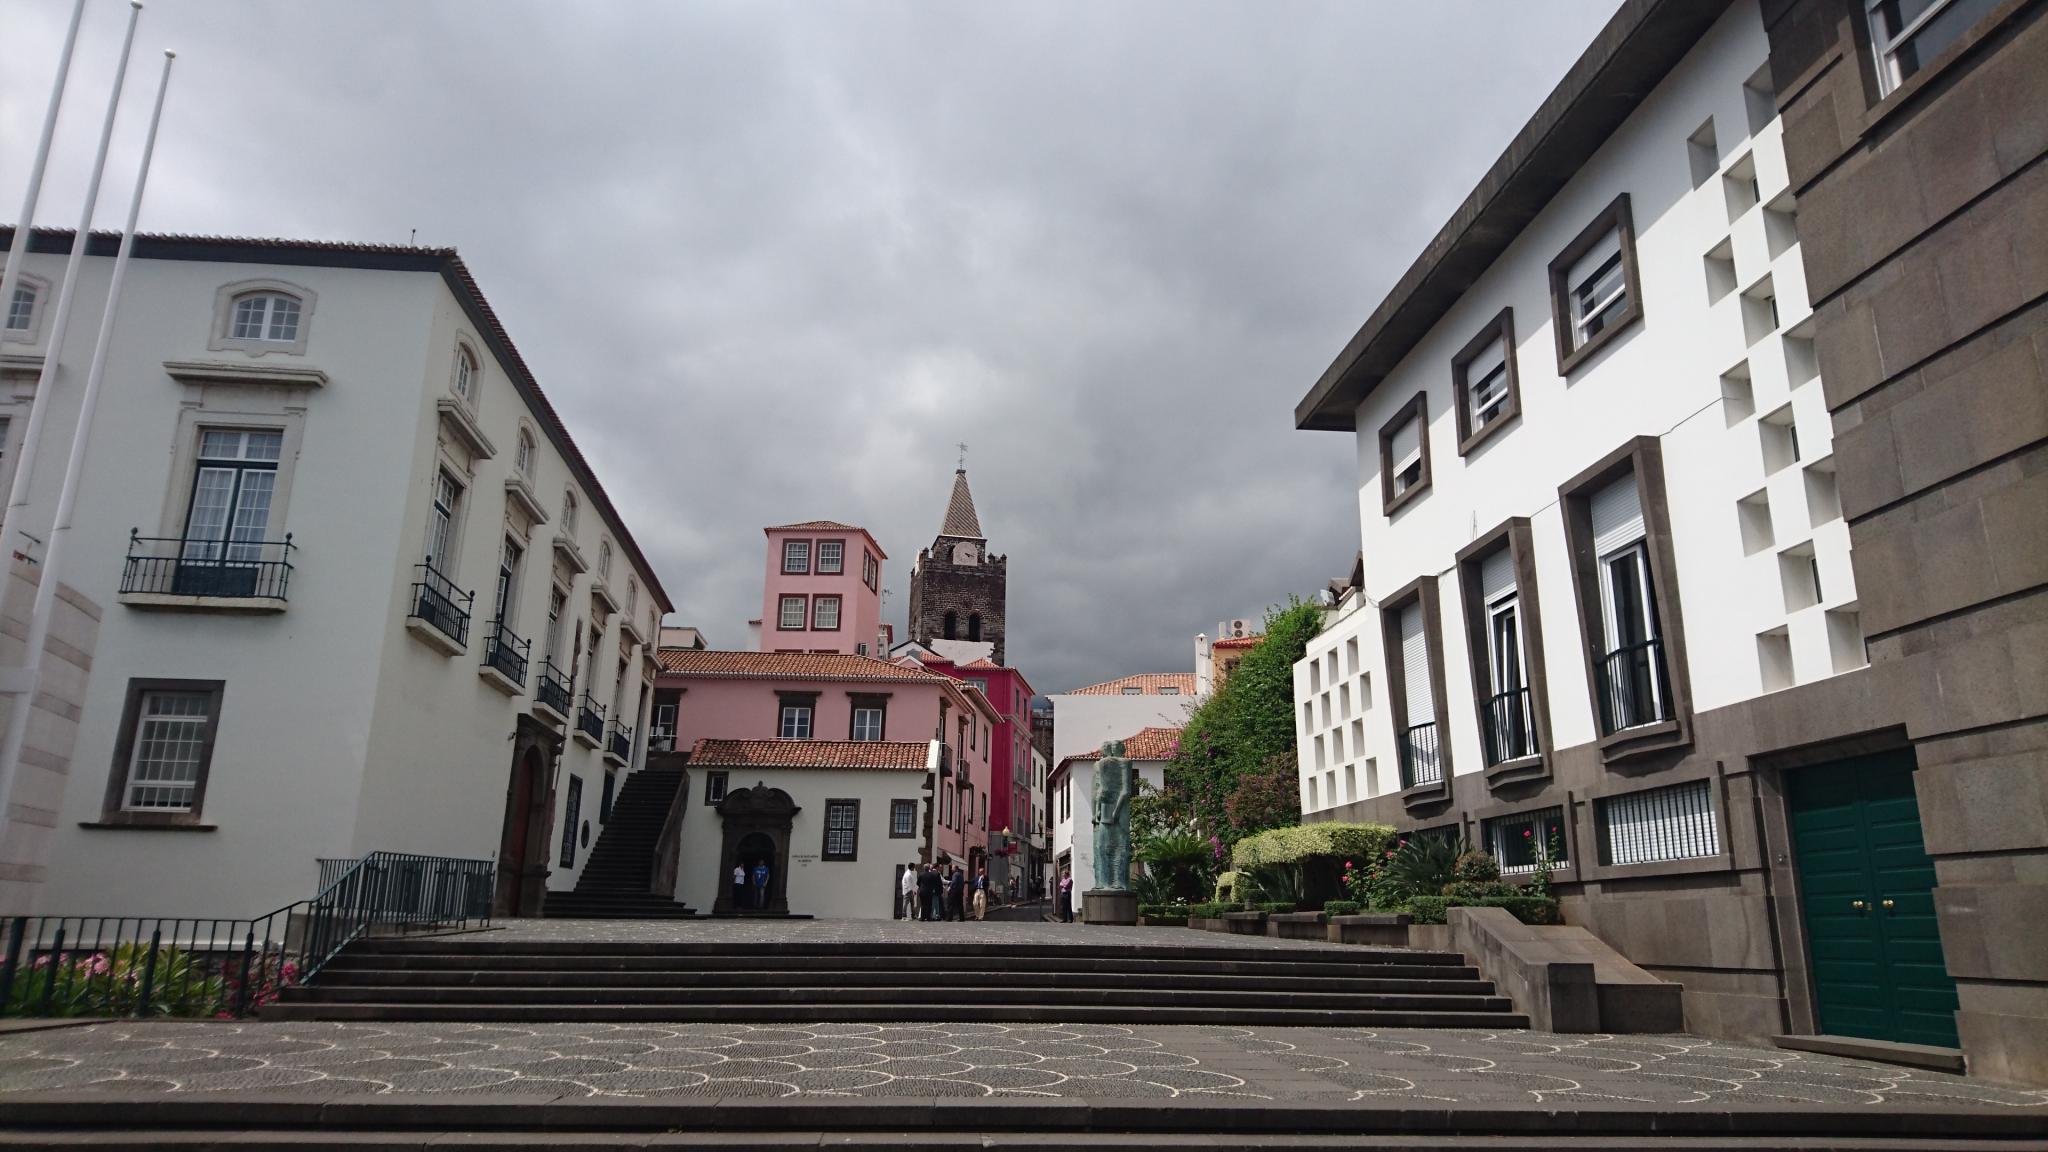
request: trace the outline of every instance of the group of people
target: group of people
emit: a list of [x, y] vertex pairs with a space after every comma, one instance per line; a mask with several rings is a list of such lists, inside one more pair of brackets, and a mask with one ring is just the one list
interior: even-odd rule
[[947, 920], [965, 921], [971, 892], [971, 906], [975, 920], [985, 920], [988, 895], [987, 869], [977, 869], [971, 879], [956, 860], [943, 869], [933, 864], [911, 864], [902, 871], [899, 889], [902, 918], [929, 921]]
[[735, 910], [748, 909], [764, 910], [768, 907], [769, 885], [771, 870], [765, 860], [757, 860], [750, 872], [743, 862], [736, 862], [731, 874], [732, 906]]

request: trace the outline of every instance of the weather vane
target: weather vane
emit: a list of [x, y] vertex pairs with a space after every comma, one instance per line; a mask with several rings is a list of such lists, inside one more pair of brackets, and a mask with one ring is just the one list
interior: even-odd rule
[[958, 442], [957, 446], [959, 453], [957, 469], [964, 472], [965, 466], [965, 460], [968, 448], [967, 442]]

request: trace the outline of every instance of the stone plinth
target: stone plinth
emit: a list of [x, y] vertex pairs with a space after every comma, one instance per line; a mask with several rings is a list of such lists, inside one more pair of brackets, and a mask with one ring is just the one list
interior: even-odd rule
[[1088, 890], [1083, 892], [1083, 918], [1088, 924], [1135, 925], [1137, 918], [1137, 900], [1135, 891], [1125, 890]]

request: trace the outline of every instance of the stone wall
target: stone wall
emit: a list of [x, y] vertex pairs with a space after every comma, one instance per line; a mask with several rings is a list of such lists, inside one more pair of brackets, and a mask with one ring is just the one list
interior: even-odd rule
[[[18, 771], [4, 816], [0, 816], [0, 916], [35, 912], [48, 871], [53, 836], [71, 770], [81, 708], [97, 642], [101, 608], [68, 585], [59, 585], [44, 651], [40, 688], [33, 702]], [[36, 565], [13, 559], [0, 594], [0, 676], [18, 672], [24, 660], [29, 617], [41, 572]], [[4, 738], [10, 698], [0, 695], [0, 738]]]
[[982, 621], [980, 640], [994, 643], [993, 660], [999, 664], [1005, 662], [1006, 604], [1006, 556], [991, 556], [974, 565], [960, 565], [938, 557], [928, 550], [921, 552], [913, 574], [908, 621], [911, 630], [909, 638], [922, 643], [945, 637], [943, 622], [948, 611], [956, 614], [957, 628], [955, 639], [969, 639], [968, 622], [971, 615], [980, 614]]

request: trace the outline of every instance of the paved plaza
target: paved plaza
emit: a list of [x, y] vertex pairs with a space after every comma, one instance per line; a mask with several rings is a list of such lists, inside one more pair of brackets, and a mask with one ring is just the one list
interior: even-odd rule
[[551, 1097], [1074, 1097], [1113, 1100], [1207, 1099], [1222, 1102], [1597, 1105], [1967, 1107], [2039, 1110], [2048, 1125], [2048, 1091], [1998, 1087], [1959, 1077], [1812, 1054], [1739, 1046], [1688, 1036], [1571, 1036], [1530, 1032], [1071, 1025], [541, 1025], [174, 1022], [117, 1022], [0, 1037], [0, 1093], [91, 1091], [189, 1093], [257, 1090], [299, 1097], [359, 1094], [472, 1093]]

